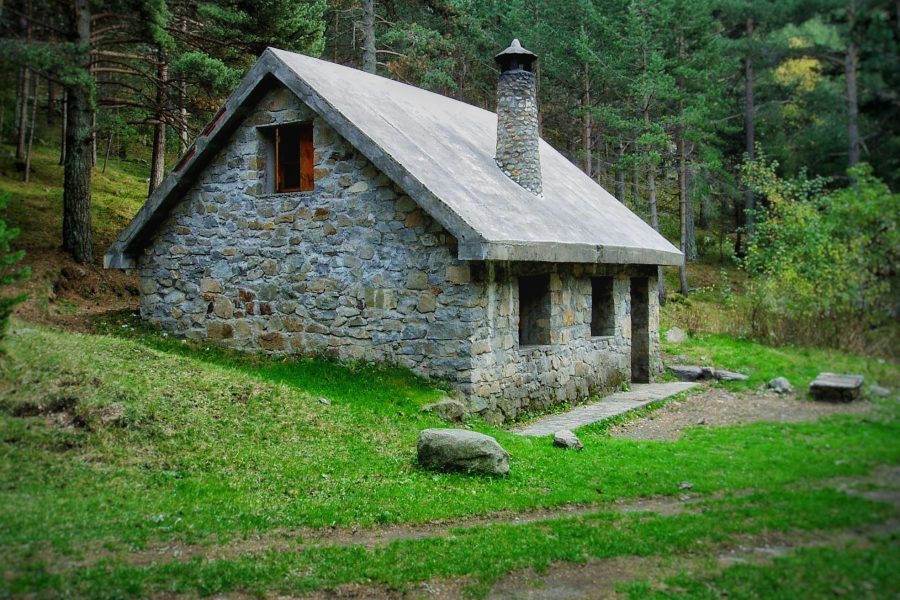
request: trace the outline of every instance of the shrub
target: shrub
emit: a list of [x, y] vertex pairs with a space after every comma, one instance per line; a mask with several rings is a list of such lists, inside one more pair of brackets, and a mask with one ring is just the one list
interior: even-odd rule
[[[24, 251], [11, 251], [9, 242], [19, 236], [19, 230], [15, 228], [8, 228], [6, 222], [0, 217], [0, 286], [9, 285], [26, 277], [30, 274], [30, 269], [26, 267], [17, 266], [24, 255]], [[2, 342], [7, 330], [8, 322], [14, 306], [25, 299], [25, 293], [11, 296], [0, 295], [0, 342]], [[10, 194], [0, 194], [0, 211], [4, 210], [10, 199]]]
[[795, 179], [782, 179], [776, 174], [777, 162], [769, 162], [763, 157], [743, 165], [743, 177], [746, 184], [764, 199], [756, 215], [756, 229], [741, 265], [750, 276], [750, 324], [754, 336], [778, 343], [793, 342], [821, 344], [851, 350], [879, 351], [884, 348], [872, 347], [873, 331], [888, 329], [889, 336], [879, 336], [886, 348], [896, 331], [893, 321], [897, 311], [891, 286], [896, 284], [900, 259], [899, 221], [900, 195], [893, 193], [873, 175], [870, 166], [861, 165], [848, 172], [854, 183], [848, 187], [829, 191], [827, 178], [806, 178], [805, 172]]

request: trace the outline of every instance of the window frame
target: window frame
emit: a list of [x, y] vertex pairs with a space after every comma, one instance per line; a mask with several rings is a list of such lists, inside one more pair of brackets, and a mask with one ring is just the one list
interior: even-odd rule
[[[315, 191], [314, 162], [314, 155], [315, 151], [313, 127], [312, 122], [296, 122], [294, 123], [285, 123], [268, 127], [270, 137], [273, 148], [271, 155], [273, 180], [272, 193], [279, 194]], [[287, 129], [297, 129], [298, 154], [297, 152], [298, 185], [294, 187], [284, 187], [284, 171], [289, 165], [282, 163], [282, 132]]]

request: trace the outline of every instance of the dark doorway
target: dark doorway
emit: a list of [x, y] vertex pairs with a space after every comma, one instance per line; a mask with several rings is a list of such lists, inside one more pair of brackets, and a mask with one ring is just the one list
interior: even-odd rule
[[630, 287], [631, 311], [631, 333], [632, 337], [631, 364], [632, 382], [639, 383], [650, 383], [650, 376], [649, 353], [650, 349], [649, 328], [649, 309], [648, 278], [632, 278]]

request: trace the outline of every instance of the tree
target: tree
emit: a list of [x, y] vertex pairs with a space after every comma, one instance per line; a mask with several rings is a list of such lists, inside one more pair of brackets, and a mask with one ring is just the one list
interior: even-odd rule
[[63, 222], [63, 247], [76, 261], [90, 263], [93, 259], [93, 242], [91, 208], [91, 184], [93, 120], [95, 101], [95, 89], [90, 71], [91, 8], [89, 0], [75, 0], [70, 22], [69, 39], [71, 43], [72, 71], [66, 74], [64, 82], [67, 96], [66, 135], [66, 153], [64, 163]]

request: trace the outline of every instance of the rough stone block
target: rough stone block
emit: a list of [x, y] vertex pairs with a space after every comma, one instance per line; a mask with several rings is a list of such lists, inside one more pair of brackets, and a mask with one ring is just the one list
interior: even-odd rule
[[459, 429], [426, 429], [420, 433], [417, 445], [418, 462], [422, 467], [443, 471], [461, 471], [494, 475], [506, 475], [509, 471], [509, 455], [492, 437], [476, 432]]
[[810, 384], [809, 388], [812, 399], [823, 401], [837, 401], [848, 402], [859, 399], [864, 380], [864, 376], [838, 374], [823, 372]]

